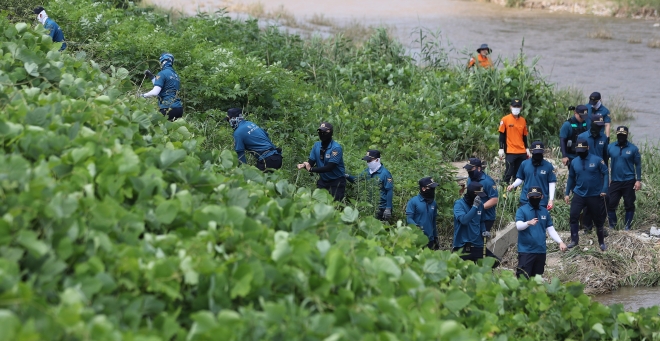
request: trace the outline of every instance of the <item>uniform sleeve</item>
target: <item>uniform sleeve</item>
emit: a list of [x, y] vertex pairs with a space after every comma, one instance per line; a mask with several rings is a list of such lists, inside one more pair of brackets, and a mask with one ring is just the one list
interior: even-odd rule
[[491, 181], [490, 180], [487, 184], [487, 186], [484, 186], [485, 191], [489, 199], [489, 200], [493, 198], [497, 198], [499, 194], [498, 193], [497, 186]]
[[604, 119], [604, 123], [611, 123], [611, 120], [610, 113], [609, 109], [605, 108], [605, 109], [602, 115], [603, 115]]
[[234, 132], [234, 148], [237, 154], [238, 158], [238, 160], [242, 163], [247, 163], [245, 155], [245, 147], [243, 141], [244, 140], [240, 137], [238, 132]]
[[569, 171], [566, 188], [565, 193], [566, 196], [570, 195], [571, 189], [572, 191], [575, 186], [575, 175], [576, 177], [575, 171], [573, 166], [573, 162], [572, 161], [569, 165]]
[[45, 28], [49, 30], [49, 36], [52, 38], [50, 39], [54, 39], [54, 38], [56, 31], [53, 24], [50, 20], [47, 20], [44, 26]]
[[415, 213], [415, 206], [413, 202], [414, 198], [410, 200], [409, 200], [407, 204], [406, 211], [407, 223], [410, 224], [414, 225], [418, 225], [414, 220], [413, 218]]
[[502, 118], [500, 122], [499, 129], [497, 130], [501, 133], [506, 133], [506, 126], [504, 122], [504, 118]]
[[166, 75], [164, 71], [160, 71], [154, 79], [154, 83], [153, 81], [154, 86], [158, 86], [162, 88], [164, 87]]
[[607, 141], [604, 141], [603, 152], [603, 156], [602, 158], [606, 166], [610, 165], [609, 164], [609, 156], [608, 149], [609, 143], [608, 145]]
[[[528, 127], [526, 123], [526, 119], [525, 121], [525, 124], [523, 132], [523, 136], [528, 136]], [[527, 145], [526, 146], [527, 148]]]
[[601, 173], [603, 176], [603, 187], [601, 191], [601, 193], [606, 193], [608, 192], [609, 180], [608, 168], [603, 160], [601, 158], [601, 162], [599, 164], [600, 169]]
[[526, 220], [523, 213], [522, 208], [518, 208], [516, 212], [515, 219], [516, 222], [526, 222]]
[[312, 161], [310, 164], [313, 162], [314, 162], [315, 165], [317, 161], [315, 153], [316, 147], [316, 143], [312, 148], [312, 149], [309, 156], [309, 160]]
[[557, 181], [556, 173], [555, 171], [555, 167], [551, 164], [550, 163], [548, 178], [548, 183], [556, 183]]
[[638, 148], [635, 150], [634, 159], [635, 171], [636, 175], [636, 179], [637, 181], [641, 181], [641, 174], [642, 168], [641, 159], [641, 155]]
[[570, 130], [570, 123], [566, 122], [561, 126], [559, 138], [569, 138]]
[[383, 182], [383, 190], [386, 194], [386, 208], [390, 208], [390, 209], [394, 206], [392, 205], [393, 197], [393, 180], [392, 175], [388, 172], [386, 177]]
[[473, 56], [472, 59], [471, 57], [468, 64], [468, 68], [470, 68], [474, 66], [475, 62], [475, 60]]
[[527, 164], [527, 160], [525, 160], [518, 169], [516, 176], [516, 178], [525, 181], [525, 175], [524, 169], [526, 168]]
[[456, 204], [455, 206], [455, 210], [454, 214], [456, 219], [462, 224], [465, 225], [472, 220], [477, 213], [477, 209], [473, 206], [467, 211], [466, 212], [463, 206], [463, 205]]

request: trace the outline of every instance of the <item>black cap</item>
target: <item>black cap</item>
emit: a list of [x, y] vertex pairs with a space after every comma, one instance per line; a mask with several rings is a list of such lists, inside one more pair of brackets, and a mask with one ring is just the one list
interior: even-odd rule
[[484, 49], [488, 50], [489, 53], [492, 53], [492, 51], [488, 46], [488, 45], [484, 43], [485, 44], [483, 44], [476, 50], [478, 53], [482, 50]]
[[239, 116], [243, 114], [243, 110], [240, 108], [231, 108], [227, 110], [227, 116], [230, 118], [234, 118]]
[[483, 198], [487, 196], [483, 189], [483, 185], [481, 183], [474, 181], [473, 181], [467, 186], [467, 190], [473, 192], [477, 195]]
[[368, 150], [365, 156], [361, 159], [365, 161], [370, 161], [374, 159], [380, 158], [381, 156], [380, 152], [377, 150]]
[[34, 9], [33, 8], [33, 12], [34, 14], [38, 14], [45, 10], [42, 6], [39, 6]]
[[600, 99], [601, 101], [601, 94], [598, 92], [593, 92], [589, 97], [589, 104], [593, 105], [597, 103]]
[[438, 183], [435, 182], [432, 177], [425, 177], [421, 179], [418, 181], [420, 187], [425, 187], [434, 188], [438, 186]]
[[575, 113], [576, 113], [581, 116], [586, 116], [588, 113], [588, 109], [586, 105], [578, 105], [575, 109]]
[[540, 187], [539, 187], [534, 186], [529, 189], [528, 194], [529, 197], [540, 197], [543, 195]]
[[474, 167], [482, 167], [482, 161], [478, 158], [469, 158], [468, 162], [463, 168], [468, 170], [473, 168]]
[[577, 143], [575, 148], [576, 150], [576, 152], [580, 152], [587, 151], [588, 149], [588, 143], [586, 139], [581, 138], [577, 140]]
[[522, 107], [522, 101], [519, 99], [513, 99], [511, 103], [511, 106], [514, 107]]
[[597, 124], [595, 125], [601, 126], [605, 125], [604, 119], [602, 115], [600, 114], [596, 114], [592, 116], [592, 124]]
[[544, 150], [544, 146], [542, 142], [540, 141], [535, 141], [533, 142], [532, 142], [530, 150], [532, 154], [543, 154]]
[[628, 127], [624, 126], [619, 126], [618, 128], [617, 126], [616, 133], [617, 135], [621, 134], [622, 135], [628, 135], [629, 130]]
[[328, 132], [333, 130], [333, 126], [330, 123], [326, 122], [322, 122], [317, 130], [317, 131]]

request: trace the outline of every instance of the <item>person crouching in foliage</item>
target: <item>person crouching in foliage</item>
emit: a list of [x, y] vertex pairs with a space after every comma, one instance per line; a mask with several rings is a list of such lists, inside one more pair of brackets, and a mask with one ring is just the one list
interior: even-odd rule
[[337, 142], [333, 140], [333, 128], [331, 124], [323, 121], [317, 131], [320, 140], [313, 145], [308, 161], [297, 165], [298, 169], [305, 169], [310, 172], [319, 174], [320, 176], [317, 182], [317, 188], [327, 189], [334, 198], [335, 201], [340, 201], [344, 199], [346, 185], [345, 170], [343, 158], [343, 151], [341, 145]]
[[[378, 209], [376, 212], [376, 218], [382, 221], [387, 221], [391, 219], [392, 213], [393, 187], [394, 187], [392, 175], [381, 162], [381, 153], [377, 150], [368, 150], [366, 154], [362, 159], [367, 162], [367, 167], [357, 178], [349, 175], [346, 176], [347, 180], [353, 183], [356, 179], [359, 181], [371, 182], [378, 186], [380, 194]], [[367, 189], [370, 201], [373, 202], [373, 186], [368, 186]]]
[[486, 231], [485, 224], [482, 220], [482, 214], [485, 210], [483, 201], [487, 196], [481, 183], [474, 181], [468, 184], [467, 189], [463, 197], [455, 201], [454, 208], [454, 223], [453, 252], [462, 251], [461, 258], [465, 260], [471, 260], [475, 262], [486, 256], [495, 258], [497, 260], [493, 267], [499, 266], [499, 259], [489, 250], [485, 247], [485, 238], [489, 237], [490, 233]]
[[234, 131], [233, 135], [234, 141], [234, 148], [241, 163], [247, 163], [245, 152], [253, 153], [257, 159], [256, 167], [262, 171], [271, 171], [275, 169], [280, 169], [282, 165], [282, 160], [281, 149], [276, 147], [269, 138], [267, 132], [252, 122], [244, 120], [242, 108], [232, 108], [227, 111], [227, 115], [226, 119]]
[[561, 239], [554, 228], [552, 219], [549, 212], [544, 205], [541, 204], [544, 196], [541, 187], [534, 186], [529, 189], [527, 195], [527, 203], [517, 209], [515, 220], [518, 233], [518, 265], [516, 273], [516, 277], [526, 276], [527, 278], [543, 274], [546, 260], [547, 247], [546, 244], [546, 231], [554, 241], [558, 243], [561, 251], [566, 251], [567, 247]]
[[436, 219], [437, 221], [437, 204], [435, 200], [435, 188], [439, 185], [430, 177], [426, 177], [419, 180], [420, 191], [418, 195], [412, 198], [408, 201], [406, 211], [407, 223], [415, 225], [422, 230], [429, 240], [427, 247], [433, 250], [439, 249], [437, 238]]
[[53, 19], [49, 18], [45, 10], [41, 5], [33, 10], [33, 13], [37, 15], [37, 19], [49, 32], [49, 34], [53, 42], [61, 42], [62, 46], [60, 47], [59, 51], [65, 50], [67, 46], [64, 36], [63, 32], [60, 27]]
[[151, 79], [154, 87], [151, 91], [142, 95], [143, 98], [158, 97], [159, 111], [164, 115], [168, 117], [168, 120], [172, 121], [183, 116], [183, 109], [181, 99], [179, 98], [180, 80], [178, 75], [173, 68], [174, 58], [172, 54], [164, 53], [159, 57], [159, 62], [162, 70], [154, 77], [149, 70], [145, 71], [145, 75], [153, 78]]

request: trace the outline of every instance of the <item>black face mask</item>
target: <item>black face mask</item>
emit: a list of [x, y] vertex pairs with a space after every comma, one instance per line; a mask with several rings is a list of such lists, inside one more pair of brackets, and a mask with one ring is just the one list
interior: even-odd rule
[[483, 173], [482, 172], [475, 169], [475, 170], [467, 172], [471, 180], [475, 181], [479, 181], [481, 178]]
[[540, 166], [543, 160], [543, 155], [542, 153], [532, 154], [532, 164], [535, 166]]
[[588, 155], [588, 151], [585, 151], [581, 152], [577, 152], [577, 155], [582, 159], [586, 159], [586, 158]]
[[622, 146], [626, 144], [628, 139], [628, 136], [624, 134], [618, 134], [617, 136], [617, 140], [619, 145]]
[[541, 200], [541, 198], [539, 197], [532, 197], [528, 199], [531, 206], [536, 209], [539, 209], [540, 204]]
[[429, 203], [433, 201], [435, 198], [435, 188], [428, 188], [424, 191], [423, 192], [420, 188], [420, 193], [425, 200], [425, 201]]
[[476, 195], [473, 191], [467, 191], [464, 195], [464, 199], [468, 204], [468, 205], [472, 206]]
[[319, 131], [318, 134], [319, 138], [323, 145], [324, 144], [329, 144], [332, 139], [332, 132], [323, 132]]
[[593, 124], [590, 129], [590, 132], [593, 137], [599, 137], [600, 135], [601, 127], [597, 125]]

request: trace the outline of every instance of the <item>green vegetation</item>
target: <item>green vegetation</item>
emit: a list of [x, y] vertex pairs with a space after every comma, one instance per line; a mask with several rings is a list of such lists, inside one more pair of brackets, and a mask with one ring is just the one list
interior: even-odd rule
[[[3, 146], [0, 156], [0, 329], [7, 340], [270, 340], [431, 340], [659, 339], [660, 320], [658, 307], [633, 313], [591, 302], [580, 284], [518, 280], [510, 272], [492, 273], [490, 260], [478, 265], [461, 261], [455, 254], [420, 249], [425, 237], [417, 230], [401, 224], [386, 227], [371, 217], [367, 200], [336, 206], [326, 192], [312, 189], [310, 176], [291, 171], [295, 162], [306, 158], [318, 122], [327, 119], [337, 127], [336, 138], [345, 146], [348, 169], [355, 173], [365, 166], [358, 159], [369, 146], [384, 150], [384, 163], [397, 175], [397, 211], [416, 191], [416, 179], [428, 173], [444, 180], [452, 179], [443, 161], [460, 158], [475, 150], [485, 153], [493, 144], [495, 128], [510, 96], [520, 96], [535, 109], [525, 107], [536, 138], [549, 138], [561, 122], [557, 114], [563, 105], [552, 90], [522, 59], [505, 65], [503, 70], [469, 74], [438, 62], [420, 68], [381, 30], [358, 49], [344, 39], [302, 41], [273, 29], [260, 30], [256, 21], [238, 22], [223, 16], [202, 16], [172, 21], [169, 15], [130, 6], [123, 10], [110, 3], [75, 0], [49, 2], [48, 12], [65, 29], [72, 48], [62, 55], [43, 30], [1, 18], [0, 101], [0, 137]], [[267, 176], [251, 167], [238, 167], [222, 109], [240, 105], [284, 147], [287, 169]], [[156, 58], [164, 50], [174, 53], [182, 80], [187, 117], [168, 123], [151, 103], [135, 96], [144, 68], [156, 69]], [[446, 225], [457, 187], [452, 181], [444, 181], [438, 197]], [[357, 185], [349, 196], [363, 198]], [[494, 84], [483, 86], [486, 77]]]

